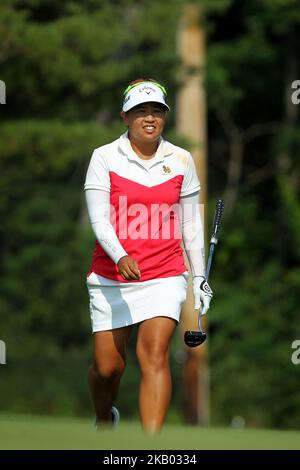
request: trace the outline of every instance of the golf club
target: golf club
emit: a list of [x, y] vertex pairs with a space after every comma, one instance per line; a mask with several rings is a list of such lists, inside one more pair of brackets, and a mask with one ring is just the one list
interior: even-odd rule
[[[220, 198], [217, 202], [214, 217], [212, 235], [210, 241], [210, 246], [206, 272], [206, 281], [208, 281], [211, 268], [214, 251], [218, 241], [220, 227], [222, 214], [224, 206], [224, 202]], [[185, 332], [184, 337], [185, 344], [190, 347], [195, 347], [201, 345], [206, 340], [207, 336], [206, 332], [202, 328], [201, 319], [202, 313], [200, 308], [198, 319], [198, 331], [192, 331], [190, 330]]]

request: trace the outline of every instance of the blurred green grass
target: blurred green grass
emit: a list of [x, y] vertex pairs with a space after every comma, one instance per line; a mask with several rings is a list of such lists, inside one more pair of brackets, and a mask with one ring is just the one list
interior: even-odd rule
[[121, 421], [120, 426], [115, 430], [108, 430], [96, 433], [92, 424], [92, 420], [82, 419], [43, 417], [39, 416], [18, 416], [0, 415], [0, 449], [10, 450], [15, 449], [51, 450], [62, 449], [68, 450], [91, 449], [109, 450], [114, 449], [143, 449], [147, 450], [156, 449], [176, 449], [193, 450], [230, 449], [234, 450], [241, 449], [300, 449], [300, 431], [287, 431], [247, 429], [217, 428], [207, 428], [179, 425], [166, 425], [158, 436], [148, 436], [143, 433], [139, 423]]

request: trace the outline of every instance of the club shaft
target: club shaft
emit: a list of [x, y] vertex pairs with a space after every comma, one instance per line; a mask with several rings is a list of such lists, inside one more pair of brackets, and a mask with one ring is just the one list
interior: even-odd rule
[[211, 243], [210, 246], [209, 254], [207, 262], [206, 276], [206, 280], [208, 280], [212, 264], [212, 261], [215, 248], [215, 244], [213, 243]]
[[218, 199], [216, 206], [214, 217], [212, 235], [211, 234], [210, 245], [209, 254], [207, 262], [206, 275], [206, 280], [208, 280], [212, 264], [213, 255], [214, 253], [215, 247], [218, 242], [219, 232], [221, 221], [223, 211], [224, 207], [224, 203], [222, 199]]
[[[208, 281], [212, 264], [213, 257], [215, 249], [216, 244], [218, 243], [218, 239], [221, 220], [223, 210], [224, 206], [224, 203], [220, 198], [217, 202], [214, 218], [212, 235], [211, 237], [210, 244], [209, 253], [207, 261], [206, 274], [206, 280]], [[203, 309], [201, 305], [198, 316], [198, 328], [200, 332], [203, 332], [201, 318], [202, 314], [201, 310]]]

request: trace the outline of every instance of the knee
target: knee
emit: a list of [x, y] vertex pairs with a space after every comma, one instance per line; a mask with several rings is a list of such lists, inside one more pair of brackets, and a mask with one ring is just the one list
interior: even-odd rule
[[125, 367], [125, 361], [118, 360], [112, 361], [94, 360], [94, 362], [92, 366], [93, 373], [102, 379], [112, 381], [119, 379], [122, 375], [124, 371]]
[[164, 348], [159, 345], [152, 345], [148, 347], [141, 346], [137, 348], [137, 356], [142, 372], [146, 372], [149, 370], [158, 372], [168, 366], [168, 351]]

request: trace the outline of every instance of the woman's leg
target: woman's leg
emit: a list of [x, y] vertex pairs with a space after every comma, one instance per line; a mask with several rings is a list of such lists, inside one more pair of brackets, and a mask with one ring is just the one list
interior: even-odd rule
[[132, 327], [125, 327], [107, 331], [95, 332], [93, 336], [94, 354], [93, 363], [88, 372], [88, 378], [92, 401], [94, 406], [98, 422], [111, 422], [111, 408], [117, 396], [120, 380], [125, 367], [126, 359], [126, 349]]
[[172, 386], [168, 352], [170, 342], [177, 323], [175, 320], [167, 317], [156, 317], [144, 321], [139, 325], [137, 339], [137, 355], [142, 375], [140, 387], [140, 413], [143, 429], [148, 432], [153, 433], [158, 432], [161, 428], [164, 422], [171, 396]]

